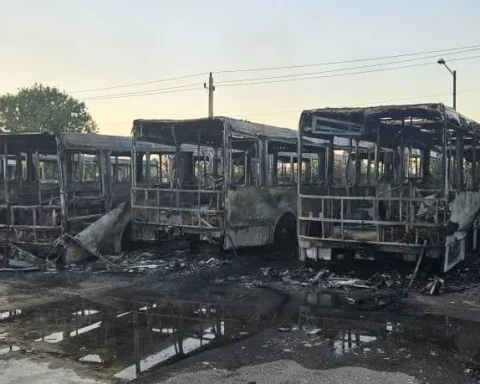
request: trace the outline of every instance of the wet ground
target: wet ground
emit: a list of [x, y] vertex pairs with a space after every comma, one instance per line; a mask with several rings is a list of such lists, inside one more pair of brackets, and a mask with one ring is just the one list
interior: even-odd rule
[[474, 278], [469, 289], [455, 289], [436, 297], [415, 293], [402, 300], [393, 300], [385, 306], [365, 307], [359, 298], [371, 297], [371, 291], [363, 285], [380, 281], [374, 300], [379, 304], [384, 283], [396, 285], [397, 279], [392, 271], [375, 271], [386, 277], [380, 280], [328, 271], [328, 278], [337, 285], [327, 288], [319, 280], [320, 272], [300, 265], [283, 252], [257, 250], [224, 260], [199, 252], [194, 259], [185, 251], [174, 253], [155, 261], [155, 251], [150, 252], [150, 260], [137, 259], [134, 264], [151, 266], [138, 268], [122, 260], [122, 270], [112, 271], [94, 263], [57, 273], [5, 274], [0, 285], [0, 383], [43, 382], [183, 382], [187, 382], [200, 370], [206, 382], [271, 382], [272, 372], [280, 375], [279, 360], [294, 377], [285, 376], [284, 382], [317, 382], [321, 370], [324, 382], [365, 382], [476, 383], [480, 360], [480, 328]]

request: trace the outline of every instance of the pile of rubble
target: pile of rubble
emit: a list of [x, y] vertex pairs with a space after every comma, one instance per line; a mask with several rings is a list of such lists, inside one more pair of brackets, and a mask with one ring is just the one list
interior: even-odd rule
[[447, 274], [444, 278], [444, 284], [442, 288], [441, 292], [450, 293], [460, 293], [471, 296], [478, 296], [480, 293], [480, 265], [476, 264], [468, 268], [460, 268], [452, 271]]
[[340, 289], [344, 291], [361, 290], [400, 292], [414, 291], [429, 295], [457, 292], [467, 295], [480, 295], [480, 265], [479, 267], [458, 269], [450, 272], [443, 277], [430, 272], [425, 271], [419, 274], [409, 287], [412, 277], [412, 273], [393, 270], [372, 272], [371, 275], [354, 271], [343, 273], [336, 273], [327, 268], [316, 270], [312, 268], [302, 267], [295, 269], [277, 269], [270, 267], [261, 269], [263, 279], [272, 282], [281, 282], [285, 284], [308, 288]]
[[229, 261], [223, 259], [212, 257], [206, 260], [205, 259], [199, 260], [192, 259], [188, 257], [177, 257], [165, 259], [158, 259], [153, 255], [146, 253], [141, 258], [134, 261], [129, 259], [125, 259], [118, 264], [120, 269], [125, 272], [146, 272], [160, 269], [167, 272], [175, 272], [183, 270], [198, 270], [204, 268], [220, 267], [229, 263]]
[[331, 288], [338, 288], [347, 290], [354, 289], [383, 289], [402, 290], [408, 281], [408, 276], [402, 276], [399, 272], [382, 273], [377, 272], [367, 279], [358, 278], [356, 271], [351, 271], [345, 274], [341, 275], [331, 272], [327, 267], [320, 270], [315, 270], [311, 268], [302, 267], [297, 269], [280, 271], [270, 267], [267, 268], [262, 268], [262, 272], [265, 278], [271, 281], [281, 281], [287, 284], [296, 285], [306, 287]]
[[209, 250], [201, 250], [194, 252], [188, 248], [188, 244], [177, 243], [174, 247], [170, 247], [167, 242], [160, 247], [152, 247], [123, 253], [119, 255], [111, 256], [105, 255], [100, 259], [86, 263], [76, 264], [71, 264], [67, 266], [71, 270], [102, 271], [107, 271], [125, 273], [139, 273], [143, 274], [150, 273], [186, 273], [199, 271], [223, 266], [228, 264], [232, 261], [218, 257], [212, 257], [212, 252]]

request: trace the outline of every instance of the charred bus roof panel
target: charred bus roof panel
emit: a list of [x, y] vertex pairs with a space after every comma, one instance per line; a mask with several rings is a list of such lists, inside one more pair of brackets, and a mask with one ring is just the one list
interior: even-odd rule
[[0, 152], [3, 151], [3, 147], [5, 143], [8, 143], [8, 152], [13, 153], [23, 151], [30, 151], [40, 149], [45, 152], [56, 153], [57, 149], [57, 143], [54, 135], [49, 133], [0, 133]]
[[440, 144], [445, 124], [448, 123], [450, 129], [459, 129], [469, 134], [474, 134], [480, 132], [480, 125], [474, 121], [460, 114], [451, 108], [439, 103], [435, 104], [421, 104], [376, 106], [360, 108], [328, 108], [302, 111], [299, 128], [302, 134], [308, 137], [329, 138], [333, 136], [356, 138], [369, 141], [376, 141], [378, 128], [382, 127], [382, 143], [395, 143], [398, 130], [404, 127], [406, 136], [430, 141], [431, 145]]
[[[71, 149], [86, 150], [93, 147], [97, 150], [110, 150], [114, 152], [119, 152], [127, 154], [130, 154], [132, 146], [132, 138], [124, 136], [98, 135], [99, 134], [91, 135], [87, 135], [79, 133], [60, 133], [58, 136], [61, 143], [66, 148]], [[138, 151], [155, 151], [159, 149], [168, 148], [163, 146], [157, 145], [150, 143], [143, 142], [139, 144]]]
[[[57, 138], [59, 143], [63, 148], [71, 150], [86, 151], [111, 150], [115, 154], [121, 154], [130, 155], [132, 147], [132, 137], [94, 134], [64, 132], [55, 134], [46, 133], [4, 133], [0, 134], [0, 146], [3, 147], [3, 143], [8, 143], [9, 150], [12, 154], [16, 150], [20, 151], [31, 149], [33, 150], [38, 149], [48, 152], [55, 153], [57, 150]], [[137, 150], [141, 152], [146, 151], [156, 152], [161, 151], [173, 152], [173, 148], [167, 146], [145, 142], [139, 142]]]
[[[189, 144], [196, 144], [200, 142], [215, 147], [219, 147], [223, 146], [223, 136], [225, 126], [235, 136], [241, 137], [266, 138], [271, 142], [285, 143], [283, 150], [290, 150], [296, 152], [298, 136], [298, 132], [292, 129], [261, 124], [228, 117], [215, 117], [213, 118], [204, 118], [185, 120], [145, 120], [139, 119], [134, 121], [133, 126], [133, 134], [138, 140], [162, 143], [174, 146], [176, 143]], [[326, 141], [315, 139], [311, 139], [304, 142], [304, 148], [318, 151], [318, 147], [326, 146]]]

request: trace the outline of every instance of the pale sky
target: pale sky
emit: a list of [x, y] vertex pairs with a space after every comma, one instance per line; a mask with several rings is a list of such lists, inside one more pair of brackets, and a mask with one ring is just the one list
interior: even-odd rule
[[[74, 91], [149, 81], [210, 71], [319, 63], [480, 45], [480, 0], [407, 0], [401, 1], [379, 0], [279, 0], [205, 1], [185, 0], [86, 0], [80, 1], [58, 0], [0, 0], [0, 94], [37, 82], [58, 87], [80, 98], [175, 87], [184, 84], [198, 84], [198, 90], [105, 100], [85, 100], [102, 133], [128, 135], [134, 118], [184, 118], [205, 117], [207, 113], [207, 94], [202, 88], [207, 76], [126, 88], [80, 93]], [[219, 82], [227, 80], [323, 71], [340, 67], [316, 67], [270, 72], [216, 73], [215, 114], [237, 117], [296, 129], [301, 109], [367, 105], [379, 103], [443, 102], [451, 106], [452, 76], [432, 58], [401, 65], [432, 61], [433, 65], [382, 72], [272, 84], [223, 88]], [[480, 122], [480, 58], [452, 61], [448, 59], [480, 56], [479, 49], [455, 55], [441, 54], [458, 73], [458, 93], [457, 110]], [[343, 65], [347, 67], [370, 65], [371, 61]]]

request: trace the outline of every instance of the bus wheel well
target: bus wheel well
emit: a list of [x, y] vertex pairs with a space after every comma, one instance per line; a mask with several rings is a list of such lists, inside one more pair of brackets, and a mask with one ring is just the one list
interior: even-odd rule
[[277, 221], [275, 226], [273, 238], [273, 244], [278, 245], [292, 244], [296, 242], [296, 219], [295, 215], [291, 212], [285, 212]]
[[129, 251], [133, 251], [134, 249], [133, 241], [132, 237], [133, 231], [133, 224], [131, 220], [125, 227], [121, 236], [121, 250], [124, 251], [124, 250]]

